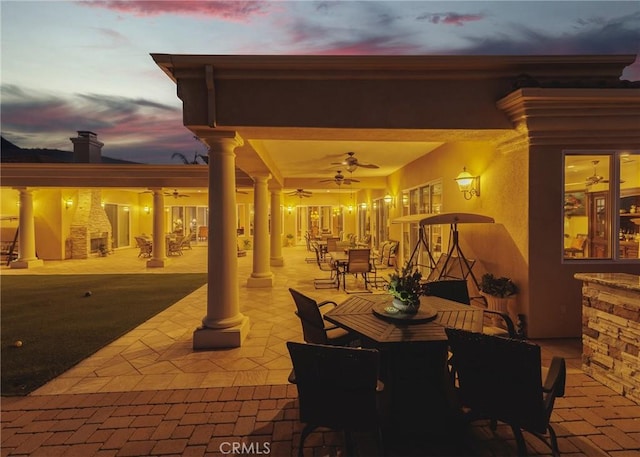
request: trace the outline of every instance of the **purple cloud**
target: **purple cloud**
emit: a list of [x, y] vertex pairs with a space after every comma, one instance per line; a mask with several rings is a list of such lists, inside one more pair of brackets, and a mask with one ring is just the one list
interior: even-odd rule
[[193, 135], [182, 125], [182, 109], [143, 99], [135, 99], [94, 94], [75, 94], [66, 99], [48, 94], [26, 91], [16, 85], [2, 85], [1, 90], [2, 96], [3, 136], [21, 147], [30, 148], [48, 148], [70, 150], [71, 146], [69, 139], [78, 130], [89, 130], [97, 133], [101, 141], [105, 143], [103, 151], [106, 156], [141, 162], [158, 163], [172, 163], [171, 154], [175, 152], [190, 153], [203, 150], [203, 144], [193, 141]]

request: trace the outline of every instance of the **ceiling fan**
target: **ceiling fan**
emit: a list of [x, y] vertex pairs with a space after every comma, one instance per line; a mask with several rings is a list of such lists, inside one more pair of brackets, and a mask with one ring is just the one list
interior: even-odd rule
[[167, 196], [172, 196], [176, 199], [184, 197], [189, 197], [189, 195], [180, 193], [175, 188], [173, 192], [164, 192], [164, 195]]
[[586, 186], [589, 186], [594, 185], [600, 183], [609, 183], [609, 180], [604, 178], [604, 176], [600, 175], [597, 174], [597, 165], [599, 162], [599, 160], [594, 160], [592, 161], [594, 168], [594, 174], [586, 178]]
[[347, 157], [341, 162], [333, 162], [332, 165], [345, 165], [348, 172], [352, 172], [356, 170], [355, 169], [359, 167], [365, 168], [376, 169], [380, 167], [374, 164], [370, 164], [360, 163], [356, 157], [354, 152], [347, 152]]
[[302, 198], [306, 197], [304, 198], [311, 197], [312, 193], [311, 191], [306, 191], [302, 189], [297, 189], [294, 191], [290, 192], [285, 195], [290, 196], [294, 196]]
[[334, 182], [339, 186], [343, 184], [349, 185], [353, 182], [358, 182], [360, 181], [352, 178], [347, 178], [343, 175], [341, 171], [339, 170], [335, 176], [331, 179], [322, 180], [319, 182]]

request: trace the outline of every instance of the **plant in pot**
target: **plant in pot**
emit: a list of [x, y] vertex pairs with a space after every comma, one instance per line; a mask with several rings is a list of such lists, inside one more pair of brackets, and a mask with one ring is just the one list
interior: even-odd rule
[[389, 275], [389, 279], [388, 292], [394, 297], [392, 303], [393, 307], [399, 312], [409, 314], [413, 314], [417, 313], [420, 306], [420, 296], [426, 292], [426, 286], [421, 282], [422, 278], [422, 274], [418, 269], [414, 268], [412, 264], [407, 263], [401, 270]]
[[286, 235], [288, 246], [293, 246], [294, 242], [294, 235], [290, 233]]
[[486, 298], [488, 309], [509, 314], [513, 319], [515, 314], [513, 309], [509, 311], [509, 304], [513, 305], [513, 297], [518, 293], [518, 288], [514, 282], [509, 278], [505, 277], [498, 277], [490, 273], [486, 273], [481, 277], [480, 288], [480, 292]]

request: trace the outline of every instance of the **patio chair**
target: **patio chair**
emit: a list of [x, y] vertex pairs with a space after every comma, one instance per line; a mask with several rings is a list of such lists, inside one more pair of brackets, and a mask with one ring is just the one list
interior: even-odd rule
[[182, 248], [182, 242], [184, 237], [183, 236], [179, 236], [175, 238], [177, 239], [169, 239], [168, 244], [167, 255], [183, 255]]
[[338, 247], [338, 243], [341, 239], [337, 237], [330, 237], [326, 239], [327, 247], [327, 252], [337, 252], [340, 248]]
[[151, 257], [152, 253], [152, 243], [143, 237], [137, 236], [135, 238], [139, 252], [138, 257]]
[[185, 249], [187, 249], [191, 250], [192, 248], [191, 244], [192, 236], [192, 232], [189, 232], [187, 235], [182, 238], [181, 245], [181, 251]]
[[350, 348], [323, 345], [286, 342], [292, 362], [294, 373], [289, 380], [297, 385], [300, 416], [300, 421], [306, 424], [301, 433], [298, 453], [300, 457], [304, 455], [304, 441], [318, 427], [325, 427], [344, 432], [347, 455], [354, 455], [352, 432], [374, 432], [377, 444], [377, 452], [382, 453], [384, 447], [382, 429], [385, 419], [384, 401], [382, 397], [384, 386], [378, 379], [380, 364], [380, 355], [376, 349]]
[[365, 290], [368, 290], [368, 284], [369, 280], [368, 275], [372, 269], [370, 258], [370, 249], [366, 248], [353, 248], [348, 251], [348, 260], [342, 271], [338, 272], [342, 275], [343, 289], [348, 293], [357, 293], [363, 291], [349, 291], [346, 287], [346, 274], [352, 274], [357, 278], [358, 274], [362, 275], [364, 282]]
[[556, 397], [563, 397], [566, 375], [566, 366], [563, 358], [554, 356], [543, 384], [542, 377], [540, 346], [528, 342], [457, 329], [445, 328], [453, 356], [452, 363], [457, 376], [456, 394], [461, 406], [467, 409], [463, 416], [468, 420], [489, 419], [494, 430], [497, 421], [509, 424], [515, 436], [519, 455], [527, 455], [527, 449], [522, 431], [529, 432], [550, 447], [554, 456], [560, 456], [556, 435], [550, 423], [550, 419]]
[[[311, 237], [310, 233], [307, 230], [304, 235], [306, 246], [307, 251], [313, 253], [314, 249], [312, 244]], [[305, 257], [305, 262], [309, 263], [313, 263], [317, 261], [316, 260], [314, 256], [310, 256], [312, 257]]]
[[329, 278], [314, 278], [314, 287], [317, 289], [335, 288], [339, 288], [340, 280], [337, 267], [334, 263], [328, 262], [323, 261], [320, 252], [320, 248], [316, 243], [312, 243], [313, 248], [315, 252], [315, 258], [318, 266], [321, 271], [327, 271], [331, 273]]
[[332, 309], [338, 305], [333, 301], [325, 301], [318, 303], [311, 298], [294, 289], [289, 288], [297, 309], [296, 314], [301, 321], [304, 340], [309, 343], [336, 345], [348, 345], [357, 340], [357, 337], [342, 329], [324, 320], [321, 312], [321, 308], [328, 307]]
[[[429, 281], [426, 283], [427, 287], [427, 291], [426, 295], [436, 296], [472, 306], [468, 290], [467, 279], [445, 279], [443, 280]], [[501, 327], [491, 326], [485, 326], [482, 331], [485, 333], [503, 336], [507, 336], [511, 338], [521, 338], [516, 329], [516, 327], [508, 313], [504, 313], [482, 307], [484, 313], [499, 318], [504, 324], [505, 330]]]

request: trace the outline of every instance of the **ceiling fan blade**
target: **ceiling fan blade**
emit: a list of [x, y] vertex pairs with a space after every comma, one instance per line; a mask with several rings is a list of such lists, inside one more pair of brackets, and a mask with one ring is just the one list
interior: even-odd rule
[[364, 168], [375, 169], [379, 168], [379, 166], [374, 164], [366, 164], [358, 163], [357, 165], [360, 167]]

